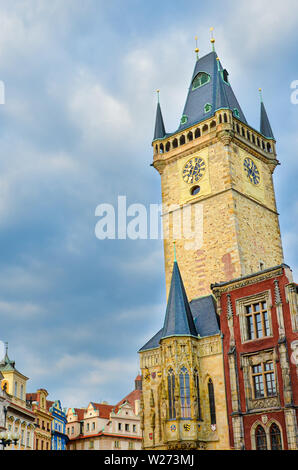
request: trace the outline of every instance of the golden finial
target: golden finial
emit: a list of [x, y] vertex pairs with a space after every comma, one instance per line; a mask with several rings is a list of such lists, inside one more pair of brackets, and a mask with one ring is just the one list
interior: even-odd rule
[[198, 55], [199, 51], [198, 44], [197, 42], [198, 38], [199, 37], [195, 36], [196, 46], [195, 51], [197, 59], [198, 61], [199, 56]]
[[211, 39], [210, 39], [212, 46], [212, 50], [215, 51], [214, 45], [215, 41], [215, 39], [213, 35], [214, 27], [211, 27], [210, 29], [211, 35]]
[[262, 90], [263, 89], [259, 88], [259, 91], [261, 102], [263, 101], [262, 94]]

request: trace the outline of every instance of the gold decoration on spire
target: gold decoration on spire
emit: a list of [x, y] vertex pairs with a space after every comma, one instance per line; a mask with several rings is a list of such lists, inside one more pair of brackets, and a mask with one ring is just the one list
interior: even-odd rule
[[198, 60], [199, 58], [199, 54], [198, 56], [199, 50], [198, 45], [197, 40], [198, 42], [198, 36], [195, 36], [196, 46], [195, 51], [197, 59]]
[[158, 100], [158, 104], [159, 102], [159, 95], [160, 91], [158, 88], [156, 91]]
[[214, 28], [215, 27], [211, 27], [210, 30], [211, 34], [211, 38], [210, 41], [212, 45], [212, 50], [215, 51], [214, 42], [215, 44], [215, 39], [213, 34]]

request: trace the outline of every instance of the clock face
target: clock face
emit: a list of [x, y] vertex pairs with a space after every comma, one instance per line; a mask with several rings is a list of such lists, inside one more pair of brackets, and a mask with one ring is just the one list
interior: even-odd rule
[[185, 183], [192, 184], [198, 182], [204, 175], [206, 170], [206, 166], [205, 162], [202, 158], [198, 157], [194, 157], [189, 160], [188, 160], [183, 169], [182, 176], [183, 179]]
[[258, 185], [260, 181], [260, 174], [258, 169], [256, 165], [253, 161], [253, 160], [247, 157], [244, 161], [244, 170], [250, 182], [255, 185]]

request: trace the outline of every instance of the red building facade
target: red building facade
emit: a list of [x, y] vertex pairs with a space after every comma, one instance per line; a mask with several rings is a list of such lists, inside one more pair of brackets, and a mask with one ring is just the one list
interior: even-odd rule
[[228, 282], [212, 285], [212, 290], [217, 300], [221, 329], [223, 336], [223, 345], [226, 389], [231, 448], [251, 450], [258, 449], [297, 449], [298, 378], [298, 285], [293, 282], [291, 269], [285, 265], [282, 265]]

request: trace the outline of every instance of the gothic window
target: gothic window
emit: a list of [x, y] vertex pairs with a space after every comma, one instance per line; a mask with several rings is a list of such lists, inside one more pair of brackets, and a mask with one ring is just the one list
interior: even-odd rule
[[193, 139], [193, 133], [190, 131], [187, 135], [188, 141], [192, 141]]
[[195, 131], [195, 138], [199, 138], [201, 136], [201, 132], [199, 128], [198, 127]]
[[194, 375], [194, 380], [196, 389], [197, 401], [197, 418], [198, 420], [202, 420], [201, 407], [200, 393], [199, 376], [198, 372], [195, 368]]
[[271, 450], [282, 450], [281, 432], [280, 431], [279, 427], [274, 423], [273, 423], [270, 428], [269, 434], [270, 432], [270, 438]]
[[169, 419], [175, 419], [176, 415], [175, 408], [175, 377], [173, 369], [168, 370], [168, 390], [169, 410]]
[[180, 145], [184, 145], [185, 143], [185, 137], [183, 134], [180, 138], [179, 143], [180, 141]]
[[159, 153], [162, 154], [164, 153], [164, 148], [163, 144], [160, 144], [160, 149]]
[[245, 305], [245, 310], [247, 333], [247, 339], [250, 340], [270, 335], [270, 331], [268, 313], [267, 304], [265, 300], [260, 302], [254, 303], [250, 305]]
[[255, 432], [256, 450], [267, 450], [267, 445], [266, 434], [264, 428], [260, 425], [258, 425]]
[[167, 153], [170, 149], [170, 142], [167, 142], [166, 147], [165, 148]]
[[210, 81], [210, 75], [204, 72], [199, 72], [194, 79], [192, 83], [192, 90], [194, 90], [204, 85]]
[[211, 381], [211, 377], [208, 382], [208, 390], [209, 400], [210, 412], [210, 416], [211, 424], [216, 424], [216, 416], [215, 403], [214, 388], [212, 380]]
[[173, 145], [172, 143], [173, 147], [173, 148], [177, 148], [178, 146], [178, 140], [175, 138], [173, 141]]
[[182, 367], [179, 377], [180, 390], [181, 412], [181, 417], [184, 418], [190, 418], [191, 416], [190, 401], [190, 392], [189, 377], [188, 370], [184, 367]]
[[264, 398], [276, 395], [276, 384], [274, 368], [273, 362], [267, 362], [256, 365], [252, 366], [252, 375], [254, 391], [254, 396], [257, 400], [257, 398]]

